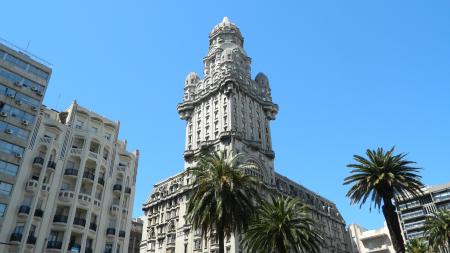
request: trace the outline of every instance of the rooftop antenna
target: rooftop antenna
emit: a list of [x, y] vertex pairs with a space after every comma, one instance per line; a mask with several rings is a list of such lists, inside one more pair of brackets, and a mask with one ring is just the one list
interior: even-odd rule
[[28, 40], [27, 45], [25, 49], [26, 52], [28, 52], [28, 48], [31, 42], [31, 40]]

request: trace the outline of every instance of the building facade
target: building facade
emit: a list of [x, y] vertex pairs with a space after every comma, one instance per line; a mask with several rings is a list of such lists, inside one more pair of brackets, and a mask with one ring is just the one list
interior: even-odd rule
[[397, 199], [396, 201], [398, 216], [399, 220], [405, 240], [409, 240], [424, 237], [424, 224], [427, 218], [435, 212], [442, 209], [450, 210], [450, 183], [445, 184], [427, 187], [423, 189], [423, 194], [419, 197], [413, 197], [405, 199]]
[[0, 229], [5, 219], [5, 215], [10, 205], [12, 191], [16, 188], [17, 176], [23, 160], [24, 153], [29, 143], [30, 137], [34, 128], [39, 110], [42, 105], [43, 99], [52, 70], [49, 64], [5, 41], [0, 41]]
[[[209, 35], [209, 49], [204, 61], [203, 80], [195, 73], [190, 73], [185, 80], [183, 102], [176, 106], [181, 119], [186, 120], [186, 139], [184, 155], [185, 167], [182, 172], [156, 184], [143, 208], [146, 216], [140, 252], [174, 252], [178, 253], [213, 252], [218, 248], [217, 242], [208, 238], [201, 238], [199, 231], [194, 231], [185, 219], [186, 210], [192, 179], [186, 169], [193, 165], [193, 157], [201, 151], [222, 151], [228, 154], [245, 154], [245, 162], [252, 162], [260, 166], [260, 171], [245, 171], [260, 178], [267, 186], [277, 189], [280, 193], [301, 198], [310, 207], [311, 215], [317, 222], [318, 228], [323, 234], [326, 241], [321, 252], [349, 252], [349, 243], [344, 221], [336, 208], [335, 204], [274, 171], [274, 153], [271, 143], [270, 121], [275, 119], [279, 108], [272, 100], [268, 78], [262, 73], [257, 74], [255, 79], [251, 79], [251, 58], [247, 56], [243, 46], [244, 40], [238, 27], [225, 18], [222, 22], [215, 27]], [[240, 245], [241, 235], [236, 235], [226, 239], [226, 252], [242, 252]]]
[[139, 155], [138, 151], [128, 153], [126, 142], [118, 140], [119, 124], [78, 105], [75, 101], [65, 112], [59, 112], [46, 108], [41, 109], [40, 114], [36, 116], [36, 121], [27, 150], [21, 159], [22, 163], [17, 175], [14, 189], [10, 194], [10, 200], [0, 231], [0, 241], [11, 245], [0, 245], [0, 252], [16, 253], [31, 252], [79, 252], [83, 253], [102, 252], [127, 253], [131, 226], [131, 218], [134, 195], [134, 189]]
[[391, 240], [390, 236], [389, 231], [386, 224], [381, 228], [376, 229], [372, 230], [368, 230], [356, 224], [350, 224], [349, 227], [349, 232], [351, 240], [352, 253], [395, 253]]
[[133, 218], [131, 227], [130, 236], [130, 240], [128, 248], [128, 253], [139, 253], [140, 251], [140, 244], [142, 236], [143, 226], [143, 219], [141, 218]]

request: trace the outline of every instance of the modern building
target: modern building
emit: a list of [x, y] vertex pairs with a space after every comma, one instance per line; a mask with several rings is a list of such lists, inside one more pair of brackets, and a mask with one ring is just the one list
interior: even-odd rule
[[75, 101], [65, 112], [59, 112], [46, 108], [41, 108], [39, 115], [36, 115], [36, 123], [31, 132], [31, 138], [22, 158], [13, 189], [9, 194], [11, 200], [6, 210], [0, 232], [0, 241], [11, 245], [0, 245], [0, 252], [16, 253], [33, 252], [79, 252], [83, 253], [102, 252], [127, 253], [131, 227], [131, 218], [134, 195], [134, 189], [139, 157], [138, 150], [132, 153], [127, 151], [127, 142], [118, 140], [119, 124], [78, 105]]
[[398, 198], [396, 201], [398, 216], [401, 226], [404, 238], [407, 240], [423, 237], [424, 230], [423, 226], [427, 218], [435, 212], [442, 209], [450, 210], [450, 183], [440, 185], [425, 187], [420, 197], [411, 197], [403, 199]]
[[349, 225], [349, 230], [351, 241], [352, 249], [352, 253], [395, 253], [391, 240], [390, 236], [389, 231], [386, 224], [381, 228], [376, 229], [372, 230], [368, 230], [356, 224]]
[[[253, 81], [251, 77], [251, 61], [244, 49], [244, 40], [238, 27], [225, 18], [209, 33], [209, 49], [204, 61], [203, 80], [195, 73], [190, 73], [185, 80], [183, 101], [177, 107], [181, 119], [186, 120], [186, 139], [184, 155], [185, 169], [178, 174], [156, 184], [143, 208], [145, 215], [143, 235], [141, 246], [141, 253], [147, 252], [170, 253], [215, 252], [218, 248], [218, 243], [210, 238], [201, 238], [199, 231], [194, 231], [185, 219], [186, 207], [192, 185], [192, 178], [186, 169], [193, 165], [193, 157], [201, 151], [222, 151], [228, 154], [245, 154], [245, 162], [250, 161], [255, 163], [261, 168], [261, 172], [245, 171], [262, 179], [267, 186], [277, 189], [280, 193], [300, 198], [309, 205], [311, 214], [326, 239], [321, 252], [330, 253], [349, 252], [350, 244], [344, 221], [334, 203], [281, 175], [274, 170], [274, 153], [271, 143], [270, 121], [275, 119], [279, 108], [272, 101], [268, 78], [260, 72]], [[242, 252], [239, 234], [226, 239], [226, 252]]]
[[0, 229], [4, 228], [3, 223], [5, 219], [5, 215], [10, 205], [12, 191], [16, 188], [17, 178], [23, 159], [24, 153], [29, 145], [29, 142], [35, 128], [36, 121], [51, 74], [52, 70], [50, 64], [22, 50], [8, 42], [0, 40]]
[[138, 218], [133, 218], [131, 225], [130, 237], [130, 241], [128, 247], [128, 253], [139, 253], [140, 251], [140, 244], [142, 236], [143, 226], [143, 219], [141, 219], [146, 217]]

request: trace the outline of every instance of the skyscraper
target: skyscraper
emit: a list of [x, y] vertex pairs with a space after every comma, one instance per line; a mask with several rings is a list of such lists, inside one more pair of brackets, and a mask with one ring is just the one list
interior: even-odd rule
[[[186, 139], [184, 155], [185, 163], [185, 170], [178, 174], [156, 184], [143, 208], [146, 216], [140, 252], [174, 252], [178, 253], [214, 251], [219, 248], [217, 242], [209, 238], [201, 238], [200, 234], [192, 229], [185, 219], [186, 210], [192, 179], [186, 169], [193, 165], [193, 157], [203, 151], [222, 151], [228, 154], [245, 154], [245, 159], [258, 165], [261, 171], [245, 171], [260, 178], [269, 187], [277, 189], [279, 193], [300, 198], [309, 205], [312, 217], [316, 222], [325, 239], [322, 252], [348, 252], [350, 245], [344, 222], [337, 209], [335, 204], [274, 171], [275, 154], [272, 149], [271, 140], [270, 121], [275, 119], [279, 106], [272, 102], [271, 91], [268, 78], [262, 73], [257, 74], [254, 81], [251, 77], [251, 59], [244, 50], [244, 39], [238, 27], [226, 18], [209, 33], [209, 49], [204, 61], [203, 79], [197, 73], [190, 73], [185, 80], [183, 101], [177, 107], [181, 119], [186, 120]], [[241, 252], [240, 234], [226, 240], [226, 252]]]

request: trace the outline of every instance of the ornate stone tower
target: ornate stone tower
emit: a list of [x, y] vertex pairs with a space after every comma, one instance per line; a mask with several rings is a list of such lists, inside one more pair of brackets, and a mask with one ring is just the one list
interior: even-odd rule
[[193, 155], [204, 149], [213, 151], [222, 150], [228, 153], [245, 153], [247, 158], [258, 164], [263, 170], [264, 175], [261, 175], [267, 183], [273, 183], [273, 164], [274, 154], [272, 150], [269, 120], [274, 120], [278, 110], [278, 106], [272, 102], [271, 92], [268, 79], [263, 73], [259, 73], [253, 81], [251, 77], [251, 58], [247, 56], [243, 47], [244, 40], [238, 27], [225, 17], [221, 23], [214, 27], [209, 36], [209, 49], [207, 55], [204, 59], [204, 78], [202, 79], [194, 72], [188, 74], [185, 81], [183, 102], [177, 106], [180, 118], [187, 121], [186, 130], [186, 141], [184, 157], [186, 162], [186, 166], [190, 166]]
[[[238, 27], [226, 18], [209, 33], [209, 49], [204, 61], [203, 80], [195, 73], [189, 73], [185, 81], [183, 101], [177, 107], [181, 119], [186, 120], [186, 139], [184, 155], [185, 169], [180, 173], [155, 184], [151, 193], [143, 208], [146, 216], [141, 244], [141, 253], [178, 253], [217, 252], [218, 244], [213, 238], [202, 238], [199, 231], [194, 231], [185, 218], [186, 208], [192, 187], [192, 179], [186, 168], [192, 166], [194, 156], [202, 151], [223, 151], [227, 153], [244, 153], [246, 161], [251, 161], [259, 165], [261, 172], [249, 171], [262, 179], [270, 187], [277, 190], [281, 194], [299, 198], [308, 205], [312, 217], [316, 222], [317, 227], [322, 233], [325, 240], [320, 253], [348, 253], [349, 238], [345, 229], [345, 222], [340, 215], [334, 203], [328, 200], [274, 171], [274, 154], [271, 143], [270, 121], [275, 119], [279, 107], [272, 100], [268, 79], [262, 72], [256, 75], [255, 80], [251, 80], [251, 59], [247, 55], [243, 47], [244, 40]], [[225, 241], [226, 253], [245, 253], [240, 244], [241, 235], [234, 235]]]

